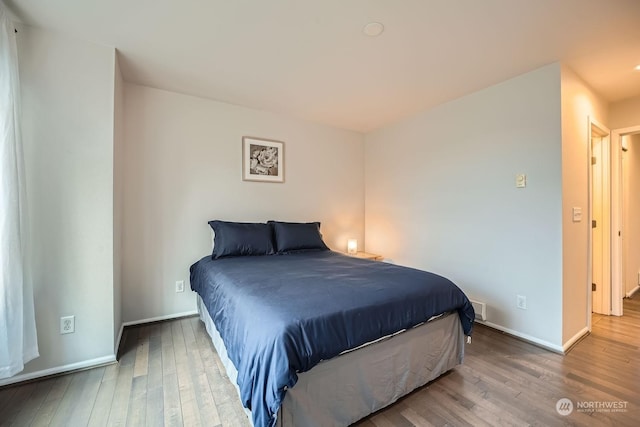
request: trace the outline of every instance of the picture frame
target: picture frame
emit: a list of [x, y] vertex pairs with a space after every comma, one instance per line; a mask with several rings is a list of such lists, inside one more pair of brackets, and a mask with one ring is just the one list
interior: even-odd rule
[[245, 136], [242, 137], [243, 152], [242, 156], [243, 168], [243, 180], [248, 181], [284, 183], [284, 142], [275, 140]]

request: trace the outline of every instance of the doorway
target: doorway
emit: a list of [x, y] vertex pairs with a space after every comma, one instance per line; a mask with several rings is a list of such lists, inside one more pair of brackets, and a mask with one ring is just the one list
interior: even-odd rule
[[[611, 160], [612, 192], [612, 252], [611, 256], [612, 276], [611, 299], [611, 314], [618, 316], [623, 316], [623, 298], [630, 296], [640, 288], [640, 241], [632, 238], [640, 231], [640, 224], [636, 219], [640, 211], [640, 206], [636, 194], [640, 185], [640, 144], [639, 140], [640, 126], [614, 130], [611, 134], [612, 156]], [[635, 140], [636, 144], [631, 144], [631, 140]]]
[[591, 224], [590, 243], [590, 285], [588, 289], [591, 312], [606, 315], [611, 315], [611, 243], [610, 234], [611, 226], [610, 171], [610, 143], [609, 130], [590, 118], [590, 130], [589, 134], [590, 146], [590, 165], [589, 176], [590, 187], [589, 208]]

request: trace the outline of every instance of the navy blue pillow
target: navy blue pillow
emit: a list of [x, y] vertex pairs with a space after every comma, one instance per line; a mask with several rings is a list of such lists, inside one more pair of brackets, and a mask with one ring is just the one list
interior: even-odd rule
[[264, 223], [243, 223], [214, 220], [207, 222], [215, 232], [213, 253], [211, 258], [216, 259], [223, 257], [238, 256], [269, 255], [274, 254], [273, 233], [271, 226]]
[[304, 223], [294, 223], [274, 221], [267, 222], [273, 227], [277, 253], [283, 253], [299, 251], [314, 250], [330, 250], [323, 241], [320, 231], [320, 222]]

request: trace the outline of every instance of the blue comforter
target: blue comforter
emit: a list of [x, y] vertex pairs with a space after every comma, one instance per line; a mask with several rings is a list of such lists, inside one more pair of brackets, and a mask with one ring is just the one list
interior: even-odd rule
[[356, 258], [329, 251], [281, 255], [226, 258], [212, 260], [209, 255], [191, 266], [191, 288], [201, 296], [225, 344], [229, 357], [239, 372], [237, 380], [243, 405], [251, 410], [255, 427], [273, 426], [287, 388], [293, 387], [297, 380], [297, 373], [307, 371], [320, 362], [337, 356], [342, 352], [426, 321], [429, 317], [457, 309], [465, 334], [470, 335], [474, 317], [473, 308], [464, 293], [450, 281], [438, 275], [414, 269]]

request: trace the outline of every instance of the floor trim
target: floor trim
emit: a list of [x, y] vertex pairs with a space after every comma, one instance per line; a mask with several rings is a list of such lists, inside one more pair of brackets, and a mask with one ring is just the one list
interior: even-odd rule
[[123, 333], [125, 327], [154, 322], [192, 316], [198, 314], [197, 310], [192, 311], [161, 316], [133, 321], [125, 322], [120, 326], [114, 354], [97, 358], [55, 367], [24, 374], [17, 375], [0, 381], [0, 387], [42, 378], [63, 373], [97, 367], [103, 365], [113, 363], [117, 361], [117, 355], [119, 350]]
[[638, 286], [637, 286], [633, 289], [625, 294], [627, 298], [632, 298], [634, 294], [640, 290], [640, 285]]
[[566, 353], [563, 347], [535, 337], [505, 327], [494, 323], [485, 321], [481, 321], [476, 319], [475, 322], [497, 330], [501, 331], [535, 345], [556, 353], [562, 354]]
[[197, 310], [160, 316], [133, 321], [123, 322], [120, 328], [118, 339], [115, 350], [116, 359], [119, 360], [120, 354], [120, 350], [122, 342], [122, 336], [126, 327], [129, 327], [143, 324], [147, 324], [180, 318], [195, 316], [199, 314]]
[[577, 343], [589, 333], [589, 329], [586, 325], [583, 329], [573, 336], [573, 337], [563, 344], [563, 353], [565, 354]]
[[116, 362], [115, 354], [74, 363], [24, 374], [17, 375], [0, 381], [0, 387], [3, 386], [10, 385], [27, 381], [64, 373], [91, 368]]
[[178, 318], [187, 317], [195, 315], [199, 315], [197, 310], [193, 310], [191, 311], [166, 315], [143, 319], [133, 321], [123, 322], [122, 328], [142, 324], [150, 323]]

